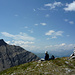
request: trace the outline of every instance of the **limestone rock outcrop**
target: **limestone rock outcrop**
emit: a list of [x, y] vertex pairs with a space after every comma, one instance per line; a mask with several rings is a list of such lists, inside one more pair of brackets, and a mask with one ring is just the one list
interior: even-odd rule
[[34, 54], [26, 50], [19, 46], [11, 45], [7, 44], [2, 38], [0, 41], [0, 71], [4, 70], [11, 67], [25, 63], [32, 61], [39, 60], [39, 57], [38, 57]]

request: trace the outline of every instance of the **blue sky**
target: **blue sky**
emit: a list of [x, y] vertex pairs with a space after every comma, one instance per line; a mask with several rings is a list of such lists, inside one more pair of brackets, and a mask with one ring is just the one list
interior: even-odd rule
[[4, 39], [8, 44], [20, 46], [24, 48], [29, 51], [40, 52], [44, 52], [45, 50], [52, 51], [68, 50], [72, 50], [75, 46], [75, 34], [74, 36], [75, 28], [75, 0], [0, 0], [0, 39]]

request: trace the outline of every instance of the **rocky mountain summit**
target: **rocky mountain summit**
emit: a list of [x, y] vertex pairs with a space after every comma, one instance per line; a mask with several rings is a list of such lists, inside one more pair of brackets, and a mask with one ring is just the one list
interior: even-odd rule
[[0, 46], [4, 45], [8, 45], [7, 44], [3, 39], [0, 39]]
[[75, 75], [75, 59], [70, 59], [70, 57], [63, 57], [61, 58], [56, 58], [55, 60], [43, 61], [39, 61], [41, 60], [37, 61], [31, 62], [23, 64], [18, 66], [12, 67], [8, 69], [1, 72], [0, 71], [0, 75]]
[[11, 67], [25, 63], [32, 61], [39, 60], [39, 57], [38, 57], [34, 54], [28, 51], [27, 51], [19, 46], [11, 45], [7, 44], [3, 39], [0, 39], [0, 71], [4, 70]]

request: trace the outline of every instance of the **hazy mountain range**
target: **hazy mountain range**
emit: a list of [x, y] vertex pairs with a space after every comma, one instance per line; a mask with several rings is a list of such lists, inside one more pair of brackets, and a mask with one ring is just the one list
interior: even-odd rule
[[[52, 51], [47, 53], [49, 53], [49, 57], [51, 57], [51, 55], [54, 55], [56, 57], [69, 57], [73, 52], [73, 50], [62, 50], [58, 51]], [[45, 54], [46, 53], [33, 53], [36, 54], [38, 57], [43, 58], [44, 58]]]

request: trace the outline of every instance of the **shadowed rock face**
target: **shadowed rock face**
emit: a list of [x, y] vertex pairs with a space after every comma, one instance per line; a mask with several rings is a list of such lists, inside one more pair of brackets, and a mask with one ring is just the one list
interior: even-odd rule
[[12, 45], [8, 45], [8, 44], [4, 42], [5, 41], [1, 39], [0, 42], [0, 71], [4, 70], [11, 67], [25, 63], [32, 61], [39, 60], [39, 58], [35, 55], [32, 53], [28, 51], [27, 51], [19, 46]]
[[8, 45], [7, 44], [3, 39], [0, 39], [0, 46], [4, 45]]

